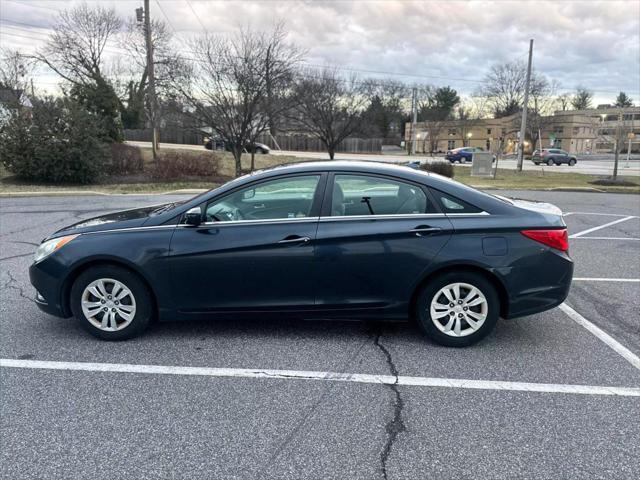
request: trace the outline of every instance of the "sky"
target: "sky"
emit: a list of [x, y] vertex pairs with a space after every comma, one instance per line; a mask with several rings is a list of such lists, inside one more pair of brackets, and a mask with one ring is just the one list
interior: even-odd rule
[[[464, 95], [470, 95], [478, 88], [491, 65], [513, 60], [526, 61], [530, 37], [534, 39], [533, 66], [536, 71], [558, 81], [563, 92], [572, 92], [579, 84], [595, 92], [595, 103], [611, 103], [619, 91], [624, 90], [638, 105], [640, 101], [640, 1], [499, 1], [325, 0], [265, 0], [257, 1], [151, 0], [151, 16], [166, 21], [176, 33], [176, 47], [183, 49], [186, 40], [206, 32], [222, 35], [234, 35], [242, 27], [265, 29], [279, 20], [284, 21], [291, 41], [308, 50], [307, 63], [334, 66], [347, 72], [356, 71], [359, 77], [392, 78], [410, 83], [429, 83], [437, 86], [450, 85]], [[0, 46], [31, 53], [44, 43], [59, 11], [81, 2], [77, 0], [0, 0]], [[133, 17], [135, 8], [142, 6], [142, 0], [88, 0], [87, 3], [113, 7], [123, 17]], [[43, 89], [56, 89], [57, 77], [41, 67], [36, 74], [36, 84]], [[117, 58], [117, 50], [108, 54]]]

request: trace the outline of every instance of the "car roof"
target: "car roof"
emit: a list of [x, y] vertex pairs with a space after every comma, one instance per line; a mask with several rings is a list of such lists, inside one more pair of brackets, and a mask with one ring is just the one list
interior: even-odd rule
[[512, 208], [502, 201], [493, 196], [444, 176], [404, 166], [374, 161], [337, 161], [310, 161], [276, 166], [254, 172], [234, 179], [218, 187], [203, 193], [187, 201], [176, 210], [155, 217], [155, 221], [160, 224], [166, 221], [172, 221], [190, 208], [195, 207], [215, 197], [223, 195], [230, 191], [255, 182], [285, 175], [311, 173], [319, 173], [352, 172], [366, 174], [377, 174], [390, 176], [424, 185], [469, 202], [485, 211], [496, 213], [507, 213]]

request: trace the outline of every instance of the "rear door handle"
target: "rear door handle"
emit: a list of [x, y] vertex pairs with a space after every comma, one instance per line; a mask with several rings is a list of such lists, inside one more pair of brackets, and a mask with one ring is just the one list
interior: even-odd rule
[[420, 225], [410, 230], [411, 233], [415, 233], [417, 237], [418, 236], [423, 236], [436, 234], [442, 231], [443, 230], [439, 227], [432, 227], [424, 225]]
[[307, 243], [311, 240], [309, 237], [303, 236], [291, 235], [286, 237], [278, 242], [280, 244], [303, 243]]

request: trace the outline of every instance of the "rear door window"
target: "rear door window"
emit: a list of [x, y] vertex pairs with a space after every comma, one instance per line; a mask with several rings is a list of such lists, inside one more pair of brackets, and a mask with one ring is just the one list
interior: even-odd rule
[[331, 216], [384, 215], [422, 214], [435, 212], [424, 191], [419, 186], [383, 177], [351, 174], [340, 174], [335, 176], [331, 202]]

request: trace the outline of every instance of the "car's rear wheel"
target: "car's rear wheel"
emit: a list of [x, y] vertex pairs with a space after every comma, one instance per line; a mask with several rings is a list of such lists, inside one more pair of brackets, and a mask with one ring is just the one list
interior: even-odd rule
[[136, 274], [126, 269], [113, 265], [100, 265], [85, 271], [75, 281], [71, 290], [71, 307], [74, 315], [88, 332], [97, 337], [106, 340], [125, 340], [138, 335], [146, 329], [153, 315], [153, 304], [150, 292], [146, 286]]
[[548, 166], [553, 166], [555, 163], [553, 159], [550, 159], [546, 162]]
[[432, 340], [442, 345], [454, 347], [462, 347], [474, 344], [490, 333], [494, 328], [499, 316], [499, 297], [492, 283], [483, 276], [474, 272], [457, 271], [441, 275], [429, 281], [417, 298], [416, 307], [417, 320], [424, 333]]
[[574, 166], [576, 164], [576, 160], [572, 158], [573, 159], [570, 159], [568, 163], [570, 167], [571, 166]]

